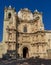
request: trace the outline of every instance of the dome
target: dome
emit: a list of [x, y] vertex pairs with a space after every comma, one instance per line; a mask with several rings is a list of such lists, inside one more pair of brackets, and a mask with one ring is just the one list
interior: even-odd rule
[[33, 19], [33, 15], [31, 11], [27, 8], [23, 8], [25, 9], [21, 9], [18, 13], [18, 17], [23, 20], [32, 20]]

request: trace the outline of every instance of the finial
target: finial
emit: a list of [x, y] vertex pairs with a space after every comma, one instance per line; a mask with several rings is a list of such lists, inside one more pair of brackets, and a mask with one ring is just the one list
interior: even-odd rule
[[28, 10], [28, 8], [23, 8], [26, 10]]
[[9, 8], [11, 8], [11, 5], [9, 5]]
[[37, 8], [34, 12], [38, 12]]
[[7, 7], [5, 6], [4, 10], [7, 11]]
[[36, 14], [39, 14], [39, 11], [37, 9], [33, 12]]

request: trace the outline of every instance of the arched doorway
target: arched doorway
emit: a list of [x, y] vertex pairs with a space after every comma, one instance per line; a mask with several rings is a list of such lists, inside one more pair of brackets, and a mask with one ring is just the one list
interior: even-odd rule
[[28, 52], [28, 48], [26, 47], [24, 47], [23, 50], [23, 58], [28, 58], [29, 54]]

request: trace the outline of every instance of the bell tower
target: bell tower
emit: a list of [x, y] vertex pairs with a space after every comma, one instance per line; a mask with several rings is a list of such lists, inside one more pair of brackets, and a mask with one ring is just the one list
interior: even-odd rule
[[9, 8], [5, 7], [4, 14], [4, 26], [3, 30], [4, 28], [3, 39], [3, 43], [7, 44], [6, 45], [6, 49], [9, 54], [10, 52], [10, 55], [14, 54], [16, 50], [16, 14], [15, 9], [10, 6], [8, 7]]
[[34, 15], [35, 27], [37, 27], [38, 30], [36, 31], [43, 31], [44, 30], [44, 26], [42, 18], [42, 12], [38, 12], [38, 10], [35, 10], [34, 13]]

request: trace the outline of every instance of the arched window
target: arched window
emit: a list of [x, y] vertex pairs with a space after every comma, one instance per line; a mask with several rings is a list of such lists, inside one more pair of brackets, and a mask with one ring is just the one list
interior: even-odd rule
[[10, 20], [11, 17], [11, 13], [8, 13], [8, 17]]
[[28, 27], [24, 26], [24, 32], [27, 32], [27, 28]]

